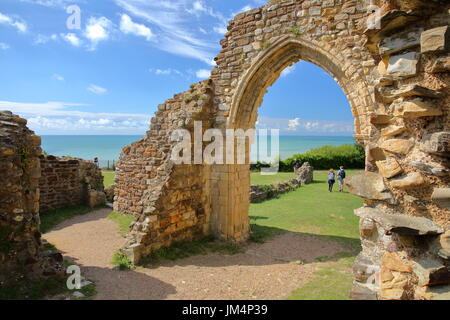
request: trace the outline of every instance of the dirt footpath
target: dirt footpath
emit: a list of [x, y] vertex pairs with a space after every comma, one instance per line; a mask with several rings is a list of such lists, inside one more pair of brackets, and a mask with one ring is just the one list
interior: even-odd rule
[[42, 237], [62, 251], [65, 257], [72, 260], [81, 267], [86, 278], [95, 281], [97, 293], [94, 299], [221, 299], [282, 299], [288, 297], [292, 291], [311, 280], [314, 272], [321, 263], [313, 262], [317, 257], [330, 256], [346, 250], [338, 244], [302, 234], [288, 233], [278, 236], [264, 244], [250, 244], [243, 253], [232, 255], [212, 254], [196, 256], [160, 264], [152, 268], [138, 268], [132, 271], [115, 271], [110, 263], [115, 250], [123, 245], [126, 240], [119, 235], [119, 229], [116, 223], [106, 218], [111, 209], [102, 209], [66, 221]]

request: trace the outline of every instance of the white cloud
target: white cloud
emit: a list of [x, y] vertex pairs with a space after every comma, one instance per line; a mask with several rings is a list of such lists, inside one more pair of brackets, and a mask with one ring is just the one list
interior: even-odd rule
[[11, 47], [7, 44], [2, 42], [0, 42], [0, 50], [6, 50], [10, 48]]
[[41, 44], [45, 44], [49, 42], [50, 41], [54, 41], [58, 40], [58, 36], [57, 34], [53, 34], [49, 36], [41, 34], [39, 34], [35, 37], [34, 42], [34, 44], [40, 45]]
[[89, 91], [95, 94], [99, 95], [103, 95], [107, 93], [108, 91], [108, 90], [102, 87], [92, 84], [86, 89]]
[[123, 33], [128, 34], [133, 34], [137, 36], [141, 36], [146, 38], [146, 40], [150, 40], [153, 36], [151, 29], [144, 25], [133, 22], [131, 18], [126, 14], [122, 14], [121, 17], [120, 25], [120, 29]]
[[178, 75], [182, 75], [182, 72], [178, 71], [180, 70], [169, 68], [165, 69], [149, 69], [150, 72], [153, 73], [157, 75], [170, 75], [174, 74]]
[[143, 132], [148, 129], [150, 116], [144, 114], [88, 112], [75, 110], [75, 108], [86, 107], [86, 105], [73, 103], [56, 102], [38, 103], [25, 103], [5, 101], [0, 101], [0, 110], [8, 110], [27, 119], [29, 127], [34, 130], [39, 134], [45, 133], [50, 134], [64, 134], [69, 133], [73, 134], [97, 132], [103, 134], [114, 134], [129, 133], [133, 134]]
[[213, 30], [217, 33], [224, 35], [228, 32], [227, 27], [225, 26], [215, 26], [217, 27], [213, 27]]
[[113, 28], [113, 25], [111, 21], [105, 17], [96, 18], [92, 16], [88, 21], [88, 23], [85, 30], [84, 35], [87, 39], [91, 41], [91, 45], [89, 49], [91, 50], [95, 50], [98, 43], [102, 41], [108, 40], [111, 32]]
[[154, 0], [150, 1], [134, 0], [115, 0], [116, 4], [125, 10], [131, 16], [143, 19], [150, 24], [156, 38], [155, 45], [159, 49], [177, 55], [196, 59], [202, 61], [207, 64], [213, 66], [213, 58], [220, 48], [215, 41], [198, 38], [198, 34], [203, 34], [198, 32], [200, 25], [192, 18], [192, 14], [202, 12], [222, 21], [221, 15], [216, 13], [199, 1], [193, 3], [187, 0]]
[[65, 80], [64, 77], [58, 74], [53, 74], [52, 78], [58, 81], [63, 81]]
[[286, 134], [306, 134], [304, 135], [313, 134], [317, 134], [321, 135], [328, 134], [352, 134], [354, 131], [354, 125], [353, 121], [341, 121], [319, 120], [305, 120], [298, 118], [291, 119], [275, 118], [271, 118], [263, 116], [260, 116], [257, 122], [257, 129], [278, 129]]
[[288, 126], [287, 130], [290, 131], [296, 131], [298, 126], [299, 126], [300, 122], [301, 119], [299, 118], [294, 118], [296, 119], [289, 120], [288, 125]]
[[197, 78], [202, 79], [206, 79], [210, 77], [211, 76], [211, 72], [210, 70], [202, 69], [201, 69], [196, 72], [196, 74]]
[[66, 34], [62, 34], [60, 35], [62, 39], [66, 41], [72, 45], [78, 47], [80, 46], [82, 42], [78, 37], [76, 34], [72, 33], [68, 33]]
[[10, 16], [0, 13], [0, 24], [4, 24], [8, 25], [17, 29], [18, 31], [23, 33], [27, 31], [27, 24], [21, 19]]
[[76, 3], [85, 3], [85, 0], [21, 0], [19, 1], [33, 4], [40, 5], [48, 7], [64, 7], [67, 5], [73, 4]]
[[288, 67], [284, 69], [281, 73], [281, 77], [285, 77], [289, 75], [290, 74], [295, 71], [296, 67], [295, 65]]

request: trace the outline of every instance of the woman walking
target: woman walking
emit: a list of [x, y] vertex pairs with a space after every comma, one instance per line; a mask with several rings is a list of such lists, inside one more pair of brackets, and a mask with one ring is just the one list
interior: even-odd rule
[[330, 169], [328, 175], [329, 192], [332, 192], [334, 184], [335, 184], [335, 173], [334, 169]]

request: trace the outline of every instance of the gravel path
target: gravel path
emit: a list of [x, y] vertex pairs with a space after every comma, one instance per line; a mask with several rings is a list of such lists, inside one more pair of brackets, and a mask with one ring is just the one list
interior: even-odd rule
[[292, 291], [311, 280], [314, 272], [322, 263], [312, 262], [318, 257], [331, 256], [345, 249], [336, 243], [297, 233], [286, 233], [263, 244], [251, 244], [246, 247], [245, 253], [230, 255], [210, 254], [191, 257], [172, 262], [166, 262], [151, 268], [138, 268], [132, 271], [116, 271], [110, 263], [114, 251], [123, 245], [126, 240], [120, 236], [117, 224], [106, 218], [111, 209], [102, 209], [66, 221], [44, 236], [47, 241], [55, 245], [64, 255], [80, 266], [86, 278], [95, 281], [97, 293], [94, 299], [224, 299], [283, 299], [290, 295]]

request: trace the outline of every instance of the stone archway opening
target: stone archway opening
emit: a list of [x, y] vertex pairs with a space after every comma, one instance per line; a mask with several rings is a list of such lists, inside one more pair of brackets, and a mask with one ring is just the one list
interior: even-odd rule
[[[342, 63], [339, 56], [331, 54], [313, 42], [294, 40], [289, 37], [285, 37], [267, 49], [247, 72], [236, 88], [230, 110], [230, 116], [226, 125], [227, 129], [243, 130], [254, 129], [258, 115], [258, 108], [261, 106], [268, 87], [272, 86], [285, 68], [301, 60], [310, 62], [320, 67], [334, 78], [347, 97], [355, 120], [355, 138], [360, 145], [365, 143], [363, 132], [367, 123], [366, 116], [373, 107], [367, 85], [362, 75], [356, 74], [351, 81], [342, 69]], [[250, 184], [249, 164], [244, 165], [222, 166], [215, 166], [212, 172], [221, 172], [219, 181], [213, 177], [211, 184], [217, 186], [219, 195], [224, 193], [227, 197], [218, 197], [218, 201], [213, 201], [212, 220], [217, 221], [214, 229], [220, 238], [239, 241], [248, 236], [248, 221], [249, 199], [244, 194], [245, 190], [249, 190]], [[246, 159], [249, 159], [250, 147], [247, 143]], [[219, 217], [229, 217], [225, 221]]]

